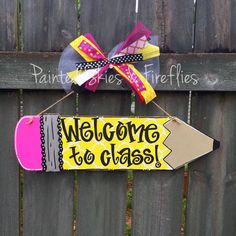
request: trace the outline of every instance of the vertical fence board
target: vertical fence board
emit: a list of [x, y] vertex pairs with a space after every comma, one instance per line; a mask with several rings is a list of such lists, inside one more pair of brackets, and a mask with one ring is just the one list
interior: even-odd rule
[[[0, 111], [1, 109], [0, 118], [1, 127], [0, 134], [0, 164], [1, 168], [0, 177], [0, 235], [12, 235], [14, 236], [19, 234], [19, 166], [16, 159], [14, 149], [14, 129], [19, 116], [19, 95], [17, 91], [4, 91], [0, 90]], [[3, 0], [0, 3], [0, 50], [17, 50], [17, 1], [15, 0], [11, 1]]]
[[[35, 236], [40, 235], [59, 235], [63, 236], [72, 234], [72, 224], [73, 202], [73, 172], [54, 173], [32, 172], [25, 171], [24, 174], [24, 218], [23, 222], [24, 226], [24, 235]], [[62, 97], [65, 93], [58, 91], [28, 91], [23, 94], [24, 106], [24, 114], [35, 114], [44, 109], [55, 101]], [[53, 108], [50, 112], [54, 112], [62, 114], [69, 114], [73, 115], [75, 112], [74, 97], [72, 97]]]
[[152, 29], [153, 33], [157, 33], [160, 38], [160, 45], [163, 52], [176, 52], [180, 53], [192, 51], [192, 33], [193, 29], [194, 9], [194, 2], [186, 0], [171, 0], [167, 1], [163, 0], [149, 0], [147, 1], [138, 1], [140, 2], [138, 18], [140, 20], [146, 25]]
[[163, 21], [164, 27], [162, 28], [163, 32], [161, 32], [162, 37], [164, 41], [164, 47], [165, 51], [181, 53], [185, 52], [186, 53], [192, 51], [192, 39], [194, 12], [194, 1], [184, 0], [177, 1], [173, 0], [168, 1], [162, 0], [162, 13], [161, 18]]
[[9, 0], [1, 0], [0, 5], [0, 50], [15, 50], [17, 46], [17, 0], [7, 1]]
[[[134, 174], [133, 199], [133, 235], [138, 236], [146, 235], [144, 236], [161, 235], [165, 236], [170, 235], [179, 235], [181, 226], [182, 210], [183, 179], [183, 167], [179, 170], [173, 171], [152, 171], [148, 172], [140, 171], [135, 171]], [[186, 120], [187, 116], [188, 102], [188, 93], [177, 93], [159, 92], [158, 103], [171, 114], [178, 117], [183, 120]], [[163, 115], [153, 104], [145, 105], [136, 104], [136, 115], [154, 116]]]
[[[214, 235], [218, 236], [229, 235], [234, 235], [236, 231], [235, 224], [236, 226], [235, 215], [236, 203], [232, 198], [236, 191], [235, 178], [235, 168], [236, 162], [234, 156], [236, 152], [234, 142], [234, 130], [235, 123], [234, 121], [235, 93], [213, 93], [209, 94], [198, 92], [200, 93], [193, 93], [192, 114], [192, 124], [197, 128], [221, 141], [221, 145], [220, 149], [195, 162], [190, 165], [189, 178], [189, 186], [187, 206], [187, 212], [186, 235]], [[236, 33], [235, 22], [236, 18], [234, 13], [236, 5], [236, 1], [207, 1], [197, 0], [196, 17], [195, 52], [221, 52], [234, 51], [236, 45], [233, 39]]]
[[[124, 171], [117, 171], [113, 172], [105, 171], [83, 171], [78, 173], [79, 192], [78, 197], [78, 235], [103, 236], [117, 235], [122, 236], [124, 235], [125, 223], [126, 196], [127, 186], [127, 173]], [[107, 93], [98, 92], [95, 94], [81, 94], [79, 100], [79, 114], [84, 115], [129, 115], [130, 111], [130, 92], [105, 92]]]
[[80, 25], [82, 33], [91, 33], [102, 49], [107, 53], [114, 47], [119, 43], [124, 40], [127, 35], [134, 26], [135, 24], [135, 0], [126, 1], [122, 0], [117, 1], [115, 0], [96, 0], [98, 1], [90, 0], [81, 0], [81, 10]]
[[[183, 172], [183, 168], [179, 170], [171, 172], [156, 172], [152, 171], [148, 173], [139, 171], [134, 172], [133, 201], [133, 225], [132, 232], [134, 236], [141, 235], [176, 235], [180, 234], [182, 215]], [[153, 9], [146, 10], [147, 1], [142, 1], [140, 6], [141, 12], [140, 17], [146, 24], [149, 27], [160, 36], [160, 44], [162, 51], [173, 52], [188, 52], [192, 51], [192, 27], [194, 16], [194, 2], [183, 0], [179, 2], [173, 1], [161, 1], [150, 1], [150, 4]], [[168, 112], [184, 120], [187, 120], [188, 100], [188, 93], [163, 93], [158, 93], [157, 102], [165, 107]], [[156, 107], [151, 104], [146, 106], [137, 102], [135, 115], [156, 115], [160, 114]]]
[[[26, 172], [24, 182], [24, 231], [25, 235], [72, 235], [73, 196], [73, 173], [32, 173]], [[39, 0], [34, 1], [22, 0], [22, 29], [23, 49], [27, 51], [60, 51], [71, 38], [76, 36], [77, 22], [77, 14], [76, 1], [72, 0], [66, 1], [59, 0], [45, 1]], [[34, 91], [30, 92], [24, 92], [24, 114], [36, 114], [41, 110], [50, 105], [66, 93], [57, 91], [53, 92], [39, 92]], [[75, 114], [75, 103], [73, 97], [68, 100], [70, 101], [65, 101], [53, 109], [53, 111], [65, 114]]]
[[236, 231], [236, 204], [235, 200], [236, 188], [236, 181], [235, 177], [236, 169], [236, 164], [235, 157], [236, 149], [234, 143], [236, 137], [235, 118], [236, 95], [233, 93], [214, 93], [210, 94], [204, 93], [195, 93], [193, 97], [193, 101], [192, 122], [195, 127], [213, 137], [221, 141], [221, 145], [220, 149], [191, 164], [190, 169], [187, 221], [187, 235], [214, 235], [218, 236], [229, 235], [234, 235]]
[[235, 15], [236, 9], [236, 1], [232, 0], [223, 0], [225, 1], [217, 0], [207, 0], [209, 1], [201, 0], [197, 0], [196, 24], [195, 47], [195, 52], [225, 52], [236, 51], [236, 26], [236, 19]]
[[76, 1], [74, 0], [62, 1], [64, 0], [43, 0], [33, 0], [35, 1], [27, 0], [22, 0], [22, 25], [23, 49], [29, 51], [58, 51], [62, 50], [69, 41], [76, 36], [77, 20], [77, 14]]
[[[78, 235], [105, 236], [115, 235], [123, 236], [125, 227], [126, 192], [127, 190], [127, 173], [119, 171], [115, 172], [78, 172], [79, 189], [78, 220]], [[124, 40], [126, 36], [133, 27], [135, 23], [135, 0], [129, 1], [101, 0], [97, 1], [89, 0], [81, 0], [81, 33], [90, 32], [94, 37], [103, 50], [107, 53], [118, 43]], [[79, 114], [102, 115], [130, 115], [130, 92], [112, 92], [98, 92], [94, 95], [90, 94], [81, 94], [79, 100]]]
[[14, 130], [16, 123], [18, 119], [19, 111], [19, 99], [17, 91], [0, 91], [0, 107], [1, 111], [0, 116], [1, 129], [0, 134], [0, 164], [1, 168], [0, 175], [0, 235], [6, 236], [9, 235], [16, 236], [19, 232], [19, 218], [18, 220], [19, 212], [19, 169], [14, 150]]

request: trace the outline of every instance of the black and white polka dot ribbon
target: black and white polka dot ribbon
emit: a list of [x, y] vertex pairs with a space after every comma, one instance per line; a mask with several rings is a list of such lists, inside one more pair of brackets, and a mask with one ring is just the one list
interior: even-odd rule
[[114, 57], [108, 60], [101, 60], [88, 62], [84, 62], [76, 63], [76, 66], [78, 70], [86, 70], [100, 68], [105, 66], [109, 64], [121, 64], [125, 63], [134, 62], [143, 61], [143, 57], [142, 54], [128, 54], [126, 55]]

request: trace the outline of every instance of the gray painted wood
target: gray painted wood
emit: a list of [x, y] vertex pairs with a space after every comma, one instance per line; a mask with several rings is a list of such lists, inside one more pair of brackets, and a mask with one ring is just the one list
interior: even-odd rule
[[[236, 54], [232, 53], [228, 54], [216, 54], [213, 53], [209, 54], [162, 54], [160, 58], [161, 66], [160, 65], [161, 75], [156, 77], [152, 67], [148, 67], [146, 73], [152, 74], [153, 78], [149, 81], [157, 91], [163, 90], [166, 91], [186, 91], [190, 90], [195, 91], [236, 91], [235, 75], [236, 73]], [[60, 53], [9, 53], [2, 52], [0, 55], [0, 88], [7, 89], [11, 88], [16, 89], [22, 88], [25, 89], [42, 89], [46, 90], [57, 89], [62, 89], [60, 83], [60, 74], [57, 70]], [[108, 77], [104, 76], [98, 89], [99, 90], [128, 90], [129, 88], [120, 80], [115, 80], [114, 77]], [[144, 73], [145, 73], [145, 68], [143, 67], [138, 69]]]
[[0, 107], [1, 111], [0, 116], [1, 129], [0, 136], [0, 164], [1, 168], [0, 175], [0, 235], [6, 236], [9, 235], [15, 236], [19, 234], [19, 167], [14, 150], [14, 131], [16, 123], [18, 119], [19, 103], [19, 97], [17, 91], [0, 91]]
[[[82, 236], [90, 235], [93, 236], [123, 236], [125, 228], [126, 190], [127, 192], [127, 173], [119, 171], [113, 172], [96, 171], [94, 172], [78, 172], [78, 204], [77, 235]], [[94, 37], [102, 49], [107, 53], [118, 43], [123, 40], [133, 27], [135, 23], [134, 13], [135, 7], [134, 1], [117, 0], [102, 0], [98, 1], [88, 0], [81, 0], [81, 11], [80, 24], [82, 33], [90, 32]], [[97, 92], [94, 94], [88, 93], [80, 94], [79, 99], [79, 114], [100, 115], [129, 115], [130, 111], [130, 100], [131, 102], [130, 92], [117, 92]]]
[[77, 35], [77, 14], [76, 1], [72, 0], [65, 1], [61, 0], [50, 0], [52, 1], [43, 0], [45, 1], [39, 0], [32, 1], [28, 0], [22, 0], [22, 28], [23, 46], [23, 50], [30, 51], [59, 51], [63, 49], [68, 43], [73, 38]]
[[[166, 236], [179, 235], [181, 226], [182, 214], [182, 204], [183, 182], [183, 168], [175, 171], [134, 171], [133, 198], [133, 207], [132, 222], [133, 226], [132, 231], [132, 235], [137, 236], [151, 236], [155, 235]], [[159, 92], [156, 102], [160, 105], [172, 115], [186, 121], [187, 117], [188, 97], [188, 93], [166, 92]], [[147, 105], [136, 103], [136, 115], [149, 116], [147, 115], [156, 116], [165, 115], [161, 112], [152, 104]]]
[[[25, 172], [24, 185], [24, 235], [72, 235], [73, 209], [73, 172], [53, 173]], [[40, 0], [33, 1], [23, 0], [21, 3], [22, 13], [21, 17], [22, 23], [22, 28], [23, 50], [28, 51], [59, 51], [65, 47], [71, 39], [75, 37], [77, 33], [77, 18], [76, 1], [70, 0], [65, 2], [61, 0], [44, 1]], [[24, 91], [23, 100], [24, 98], [24, 114], [36, 114], [47, 107], [66, 94], [61, 91]], [[52, 109], [52, 111], [64, 114], [75, 114], [75, 101], [73, 96], [69, 99], [61, 103]]]
[[102, 236], [118, 235], [123, 236], [125, 228], [125, 220], [126, 198], [126, 192], [127, 188], [126, 184], [127, 178], [127, 174], [124, 172], [97, 172], [88, 172], [82, 171], [78, 172], [79, 192], [77, 222], [78, 220], [77, 229], [77, 235], [81, 235]]
[[[182, 204], [183, 182], [183, 168], [172, 172], [158, 172], [153, 171], [147, 172], [138, 171], [134, 173], [132, 224], [133, 222], [132, 235], [137, 236], [145, 235], [149, 236], [156, 235], [180, 235], [182, 216]], [[193, 1], [166, 1], [157, 1], [156, 12], [152, 9], [152, 14], [156, 14], [156, 22], [151, 21], [152, 25], [155, 29], [162, 25], [157, 31], [160, 34], [162, 51], [167, 52], [192, 52], [192, 28], [194, 12], [194, 8]], [[157, 102], [171, 114], [175, 115], [184, 120], [187, 120], [188, 100], [188, 93], [173, 93], [158, 92]], [[144, 116], [151, 115], [159, 115], [160, 111], [151, 103], [147, 105], [136, 103], [136, 110], [135, 114]], [[166, 67], [176, 63], [171, 58], [168, 64], [163, 65]], [[148, 15], [143, 18], [151, 18]], [[163, 71], [161, 67], [161, 74]]]
[[167, 1], [163, 0], [151, 0], [147, 1], [140, 1], [139, 15], [139, 19], [153, 30], [154, 33], [157, 33], [160, 38], [160, 45], [163, 52], [180, 52], [180, 53], [192, 51], [192, 36], [194, 12], [194, 2], [186, 0], [177, 0], [179, 1], [171, 0]]
[[135, 0], [126, 1], [124, 0], [114, 1], [116, 0], [101, 0], [97, 1], [91, 0], [81, 0], [81, 8], [80, 25], [82, 34], [87, 33], [91, 33], [98, 43], [103, 50], [107, 53], [117, 44], [124, 40], [125, 38], [135, 25]]
[[197, 0], [196, 25], [195, 48], [196, 52], [236, 52], [236, 40], [235, 42], [236, 34], [236, 19], [235, 15], [236, 9], [236, 2], [233, 0], [223, 0], [225, 1], [217, 0], [207, 0], [209, 1], [201, 0]]
[[[72, 235], [72, 230], [73, 196], [73, 172], [54, 173], [34, 172], [24, 171], [24, 217], [23, 221], [24, 225], [23, 231], [25, 236], [38, 235], [42, 236], [57, 235]], [[24, 107], [24, 114], [36, 114], [50, 105], [61, 97], [66, 94], [59, 91], [25, 91], [23, 95]], [[75, 113], [74, 97], [72, 96], [62, 103], [53, 108], [50, 112], [72, 115]]]
[[[187, 0], [181, 0], [177, 1], [173, 0], [157, 0], [157, 8], [156, 12], [157, 16], [157, 24], [158, 30], [158, 34], [161, 38], [161, 42], [162, 52], [181, 52], [179, 53], [188, 52], [192, 52], [192, 34], [193, 30], [194, 8], [194, 2]], [[144, 5], [145, 1], [142, 1]], [[149, 15], [146, 16], [149, 18]]]
[[59, 165], [60, 165], [58, 152], [59, 154], [60, 150], [58, 143], [59, 138], [60, 139], [59, 135], [57, 131], [58, 131], [58, 120], [59, 116], [57, 115], [52, 114], [50, 115], [45, 115], [43, 118], [43, 123], [44, 139], [45, 143], [44, 144], [45, 152], [44, 150], [45, 155], [42, 159], [46, 160], [46, 171], [49, 172], [56, 172], [60, 171]]
[[[193, 93], [192, 114], [192, 125], [211, 136], [221, 141], [221, 145], [220, 149], [190, 165], [189, 189], [188, 194], [187, 210], [186, 235], [214, 235], [218, 236], [229, 235], [235, 235], [236, 229], [235, 201], [233, 197], [235, 194], [235, 155], [234, 141], [235, 131], [234, 111], [235, 103], [235, 93]], [[204, 1], [198, 0], [197, 4], [195, 46], [195, 52], [224, 52], [235, 51], [235, 44], [234, 40], [236, 31], [234, 14], [236, 5], [234, 1]], [[227, 58], [231, 55], [227, 53]]]
[[225, 236], [226, 235], [235, 235], [236, 229], [236, 203], [235, 199], [236, 191], [236, 180], [235, 176], [236, 170], [236, 164], [235, 155], [236, 151], [235, 142], [236, 135], [235, 122], [235, 115], [236, 97], [235, 93], [195, 93], [193, 97], [192, 112], [192, 125], [201, 131], [213, 137], [221, 142], [221, 148], [202, 158], [190, 165], [190, 172], [187, 211], [187, 230], [186, 235], [192, 236], [205, 235]]
[[16, 0], [11, 1], [5, 0], [1, 0], [0, 5], [0, 50], [16, 50], [17, 46], [17, 23], [18, 25], [17, 16], [17, 5], [18, 1]]
[[[19, 234], [20, 223], [19, 218], [20, 213], [19, 208], [19, 167], [14, 150], [14, 131], [16, 123], [19, 117], [19, 94], [16, 90], [7, 91], [0, 90], [0, 121], [1, 125], [0, 138], [0, 164], [1, 168], [0, 175], [0, 235], [6, 236], [11, 235], [15, 236]], [[15, 0], [11, 1], [3, 0], [0, 3], [0, 50], [16, 50], [17, 46], [17, 1]]]
[[[81, 236], [85, 235], [96, 236], [123, 236], [125, 228], [126, 193], [127, 189], [127, 171], [78, 171], [78, 208], [77, 212], [78, 216], [77, 221], [77, 235]], [[85, 93], [79, 95], [79, 115], [130, 115], [130, 104], [131, 98], [129, 92], [98, 92], [94, 94]]]

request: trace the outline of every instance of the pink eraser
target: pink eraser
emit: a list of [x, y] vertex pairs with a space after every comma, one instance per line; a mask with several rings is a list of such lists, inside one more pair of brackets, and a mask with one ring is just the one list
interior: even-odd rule
[[15, 147], [16, 155], [20, 164], [24, 169], [29, 170], [35, 171], [36, 170], [42, 170], [42, 156], [41, 149], [40, 128], [40, 116], [23, 116], [18, 122], [15, 131]]

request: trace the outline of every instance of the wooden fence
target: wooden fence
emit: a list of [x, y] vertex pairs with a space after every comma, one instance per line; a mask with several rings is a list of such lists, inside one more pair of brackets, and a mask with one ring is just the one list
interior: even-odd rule
[[[56, 73], [60, 52], [68, 42], [77, 36], [78, 28], [78, 3], [74, 0], [0, 0], [0, 66], [0, 235], [5, 236], [23, 235], [28, 236], [60, 235], [99, 236], [123, 236], [125, 231], [125, 219], [127, 192], [127, 172], [86, 171], [55, 173], [40, 173], [23, 171], [19, 166], [15, 156], [13, 140], [15, 124], [22, 114], [36, 114], [65, 94], [57, 83], [49, 81]], [[161, 63], [161, 74], [167, 75], [157, 81], [158, 102], [172, 114], [186, 121], [189, 114], [193, 126], [221, 141], [221, 149], [189, 165], [189, 180], [185, 229], [185, 236], [231, 236], [236, 234], [236, 147], [235, 143], [236, 135], [235, 117], [236, 113], [236, 57], [234, 53], [236, 49], [236, 0], [196, 0], [196, 7], [192, 0], [140, 0], [138, 19], [160, 36], [160, 45], [162, 50]], [[176, 171], [148, 171], [135, 171], [133, 175], [132, 236], [152, 236], [157, 235], [166, 236], [181, 235], [184, 168]], [[80, 31], [92, 33], [106, 53], [117, 43], [123, 39], [136, 23], [135, 0], [81, 0], [80, 13]], [[63, 114], [96, 115], [130, 115], [131, 100], [130, 91], [121, 86], [104, 81], [100, 89], [96, 94], [83, 93], [69, 98], [51, 111]], [[145, 116], [162, 114], [153, 106], [136, 103], [135, 114]], [[189, 107], [189, 90], [192, 90], [191, 113]], [[174, 76], [168, 77], [172, 67]], [[176, 67], [181, 65], [178, 76]], [[34, 68], [39, 75], [34, 76]], [[197, 81], [189, 80], [191, 76]]]

